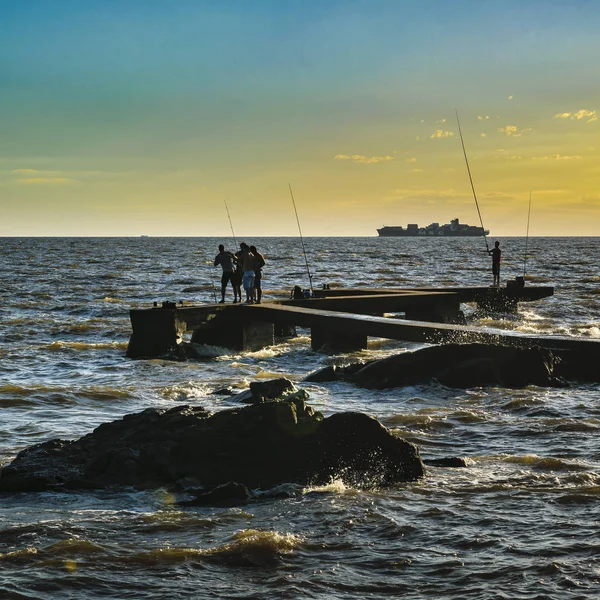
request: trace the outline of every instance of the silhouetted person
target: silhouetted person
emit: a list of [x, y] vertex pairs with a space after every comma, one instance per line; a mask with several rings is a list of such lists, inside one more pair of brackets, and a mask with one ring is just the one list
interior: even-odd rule
[[219, 254], [216, 255], [214, 262], [214, 266], [221, 265], [223, 271], [221, 281], [221, 294], [222, 298], [220, 303], [225, 303], [225, 295], [227, 283], [231, 281], [234, 293], [234, 302], [237, 302], [238, 297], [236, 288], [234, 284], [234, 263], [238, 261], [235, 256], [230, 252], [225, 250], [224, 245], [220, 244], [219, 247]]
[[240, 245], [240, 251], [238, 254], [238, 259], [242, 264], [242, 269], [243, 275], [242, 282], [244, 289], [246, 292], [246, 304], [253, 304], [254, 284], [255, 277], [254, 266], [254, 255], [250, 250], [249, 246], [243, 241]]
[[262, 293], [261, 285], [262, 275], [262, 268], [265, 264], [265, 260], [262, 254], [257, 251], [256, 247], [253, 245], [250, 246], [250, 250], [254, 255], [254, 270], [255, 274], [254, 285], [254, 291], [253, 298], [256, 303], [261, 303]]
[[488, 250], [488, 254], [492, 256], [492, 264], [493, 282], [493, 286], [499, 287], [500, 283], [500, 268], [502, 251], [501, 250], [499, 241], [496, 241], [493, 250]]

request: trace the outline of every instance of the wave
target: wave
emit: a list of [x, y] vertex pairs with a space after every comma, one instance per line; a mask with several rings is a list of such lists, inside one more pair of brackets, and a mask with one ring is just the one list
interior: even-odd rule
[[75, 350], [83, 351], [92, 350], [104, 350], [108, 349], [113, 350], [126, 350], [129, 343], [124, 341], [118, 342], [81, 342], [57, 341], [41, 347], [42, 349], [46, 349], [55, 352]]
[[553, 457], [542, 457], [532, 454], [526, 455], [515, 455], [505, 456], [503, 459], [504, 462], [530, 466], [535, 469], [542, 471], [583, 471], [589, 468], [581, 463], [574, 460], [569, 460]]
[[291, 554], [303, 539], [299, 536], [294, 534], [283, 534], [273, 531], [264, 531], [253, 529], [245, 529], [234, 534], [229, 541], [221, 545], [205, 548], [174, 547], [160, 548], [121, 557], [122, 561], [130, 564], [149, 565], [158, 565], [193, 561], [198, 562], [206, 561], [237, 566], [262, 566], [279, 562], [282, 555]]

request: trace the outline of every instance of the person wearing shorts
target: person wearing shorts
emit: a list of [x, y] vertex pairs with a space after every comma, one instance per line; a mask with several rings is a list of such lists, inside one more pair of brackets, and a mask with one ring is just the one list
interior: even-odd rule
[[243, 273], [242, 284], [246, 293], [246, 304], [253, 304], [254, 287], [255, 282], [254, 259], [254, 255], [250, 250], [249, 246], [243, 241], [240, 245], [240, 251], [238, 259], [242, 264], [242, 271]]
[[214, 262], [214, 266], [221, 265], [223, 271], [221, 281], [221, 294], [222, 298], [220, 303], [224, 303], [227, 283], [231, 281], [234, 293], [234, 302], [238, 301], [237, 291], [234, 282], [234, 264], [237, 260], [235, 256], [230, 252], [225, 250], [224, 246], [221, 244], [219, 247], [219, 252], [216, 256]]
[[488, 250], [488, 254], [492, 255], [492, 263], [493, 285], [494, 287], [498, 287], [500, 284], [500, 268], [502, 251], [501, 250], [499, 241], [496, 241], [493, 250]]

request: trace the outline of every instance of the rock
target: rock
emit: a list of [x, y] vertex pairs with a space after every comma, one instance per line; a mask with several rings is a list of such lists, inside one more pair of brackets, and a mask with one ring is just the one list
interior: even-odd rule
[[463, 468], [467, 467], [473, 462], [470, 460], [465, 458], [459, 457], [445, 457], [447, 458], [433, 459], [423, 459], [424, 465], [438, 467]]
[[232, 387], [231, 386], [227, 386], [227, 387], [214, 390], [211, 392], [213, 395], [217, 395], [230, 396], [235, 394], [236, 393]]
[[194, 499], [189, 501], [180, 502], [181, 505], [188, 506], [210, 506], [227, 507], [242, 506], [248, 504], [255, 497], [249, 489], [245, 486], [236, 482], [229, 482], [222, 485], [218, 486], [207, 492], [198, 493]]
[[336, 478], [357, 487], [370, 488], [415, 480], [424, 475], [424, 467], [416, 446], [396, 436], [376, 420], [361, 413], [343, 413], [324, 418], [301, 399], [293, 397], [284, 400], [267, 402], [211, 413], [200, 407], [180, 406], [167, 410], [149, 409], [100, 426], [77, 441], [54, 440], [33, 446], [21, 452], [0, 474], [0, 492], [58, 490], [132, 486], [138, 490], [166, 486], [183, 488], [183, 481], [192, 481], [204, 488], [213, 488], [234, 481], [252, 490], [266, 490], [281, 484], [323, 485]]
[[353, 379], [358, 386], [369, 388], [378, 389], [427, 383], [434, 379], [449, 387], [463, 388], [490, 385], [500, 385], [506, 387], [523, 387], [527, 385], [554, 386], [564, 385], [553, 373], [557, 360], [551, 351], [539, 347], [529, 348], [520, 348], [508, 346], [495, 346], [483, 344], [448, 344], [428, 347], [410, 352], [405, 352], [369, 364], [357, 372]]
[[367, 365], [369, 363], [361, 362], [357, 362], [346, 365], [332, 365], [310, 373], [304, 380], [306, 382], [314, 382], [316, 383], [343, 380], [351, 380], [354, 374]]
[[249, 404], [258, 403], [279, 399], [295, 397], [303, 399], [308, 398], [308, 394], [303, 390], [299, 390], [288, 378], [278, 378], [278, 379], [261, 382], [251, 382], [249, 389], [236, 395], [235, 400], [240, 402]]

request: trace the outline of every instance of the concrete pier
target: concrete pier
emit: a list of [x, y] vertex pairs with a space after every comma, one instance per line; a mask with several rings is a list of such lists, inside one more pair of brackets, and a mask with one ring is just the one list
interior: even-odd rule
[[[493, 333], [465, 325], [461, 309], [461, 303], [472, 303], [501, 310], [515, 308], [518, 302], [538, 300], [553, 294], [552, 287], [526, 287], [513, 285], [502, 288], [470, 287], [465, 288], [359, 289], [316, 290], [314, 298], [291, 300], [274, 300], [259, 305], [227, 304], [184, 306], [167, 303], [151, 309], [131, 309], [130, 314], [133, 331], [126, 354], [133, 358], [160, 356], [177, 349], [185, 333], [192, 333], [192, 343], [220, 346], [237, 350], [254, 350], [273, 344], [277, 333], [294, 331], [295, 326], [310, 328], [312, 348], [317, 349], [326, 348], [332, 351], [350, 351], [366, 347], [368, 336], [418, 342], [442, 343], [452, 341], [483, 341], [493, 343], [545, 345], [544, 338], [527, 336], [510, 332]], [[382, 317], [391, 314], [405, 314], [406, 319]]]

